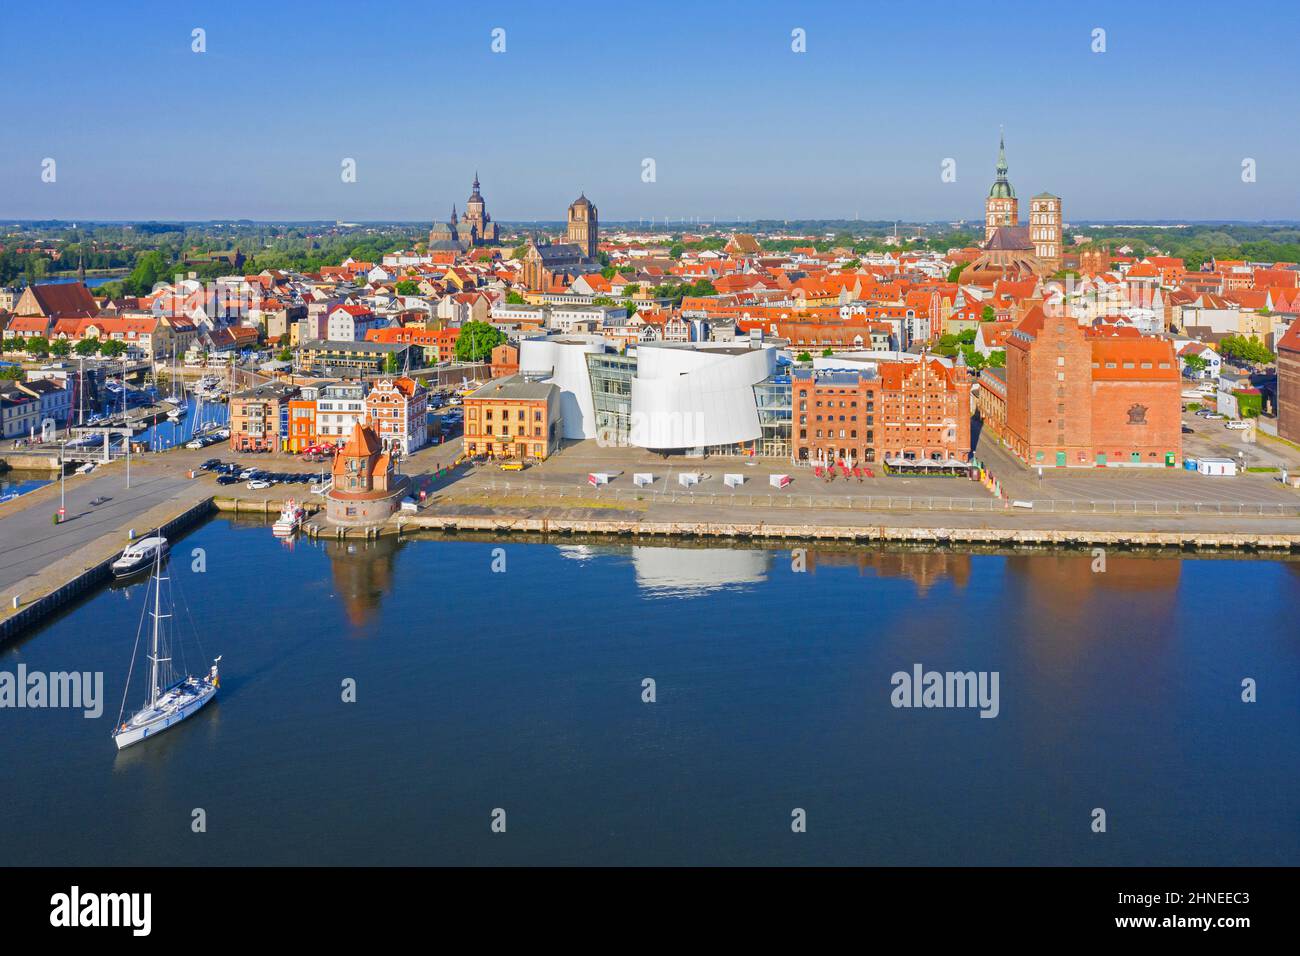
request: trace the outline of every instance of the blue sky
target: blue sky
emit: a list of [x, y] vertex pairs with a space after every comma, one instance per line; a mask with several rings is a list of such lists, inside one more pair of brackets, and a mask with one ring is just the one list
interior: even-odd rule
[[[704, 2], [689, 4], [443, 3], [76, 3], [10, 6], [0, 34], [9, 105], [0, 163], [0, 218], [430, 219], [464, 203], [476, 168], [492, 214], [501, 220], [556, 219], [582, 188], [607, 220], [646, 217], [831, 217], [920, 220], [978, 217], [993, 173], [999, 125], [1005, 125], [1011, 180], [1023, 200], [1044, 189], [1063, 196], [1067, 219], [1300, 219], [1300, 128], [1292, 63], [1300, 9], [1293, 4], [1161, 4]], [[207, 52], [191, 53], [191, 30], [206, 30]], [[357, 182], [341, 182], [342, 159], [356, 159]], [[57, 161], [57, 182], [40, 182], [44, 158]], [[791, 52], [793, 29], [806, 30], [807, 53]], [[491, 52], [492, 29], [505, 29], [506, 53]], [[1106, 30], [1106, 53], [1092, 53], [1092, 30]], [[655, 159], [656, 182], [642, 182], [642, 159]], [[940, 181], [945, 158], [956, 160], [956, 182]], [[1256, 182], [1242, 183], [1241, 163], [1256, 160]]]

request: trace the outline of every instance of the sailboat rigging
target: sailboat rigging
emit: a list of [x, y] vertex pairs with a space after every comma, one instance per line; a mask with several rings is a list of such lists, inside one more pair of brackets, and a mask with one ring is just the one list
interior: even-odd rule
[[148, 692], [145, 706], [124, 720], [127, 696], [139, 646], [138, 634], [117, 723], [113, 738], [119, 750], [162, 732], [192, 715], [214, 698], [219, 685], [218, 665], [222, 656], [215, 658], [207, 675], [199, 678], [188, 674], [178, 677], [172, 659], [172, 630], [169, 623], [173, 616], [170, 598], [164, 606], [163, 584], [171, 579], [162, 573], [165, 548], [156, 548], [150, 584], [153, 602], [146, 601], [145, 614], [151, 618], [150, 632]]

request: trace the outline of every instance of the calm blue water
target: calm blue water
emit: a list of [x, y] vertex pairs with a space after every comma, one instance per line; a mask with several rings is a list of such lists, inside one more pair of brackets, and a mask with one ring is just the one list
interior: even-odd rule
[[217, 422], [223, 425], [229, 421], [229, 410], [226, 404], [215, 402], [203, 402], [200, 410], [198, 401], [192, 396], [187, 397], [185, 405], [187, 413], [178, 423], [166, 419], [144, 430], [135, 437], [134, 441], [147, 443], [150, 448], [165, 449], [185, 444], [192, 438], [195, 428], [202, 424]]
[[38, 478], [27, 476], [31, 473], [21, 472], [12, 472], [5, 475], [0, 475], [0, 500], [8, 500], [10, 496], [16, 496], [21, 495], [51, 483], [51, 479], [43, 476]]
[[[1090, 555], [991, 556], [879, 551], [809, 552], [809, 571], [793, 574], [789, 551], [455, 542], [281, 544], [266, 527], [215, 519], [177, 544], [173, 565], [208, 655], [225, 654], [219, 701], [177, 729], [119, 755], [110, 740], [141, 608], [142, 585], [104, 591], [0, 655], [0, 668], [105, 670], [107, 715], [95, 721], [69, 711], [1, 710], [0, 781], [7, 822], [0, 863], [1092, 864], [1300, 864], [1300, 633], [1300, 562], [1111, 556], [1104, 575], [1090, 572]], [[901, 710], [890, 707], [891, 675], [916, 663], [940, 670], [998, 670], [1001, 715], [981, 720], [973, 710]], [[1259, 703], [1240, 702], [1241, 678], [1258, 681]], [[1107, 809], [1108, 833], [1089, 832], [1092, 808]], [[191, 810], [206, 809], [208, 833], [190, 833]], [[192, 548], [205, 550], [207, 573], [187, 570]], [[808, 833], [790, 832], [794, 807], [807, 810]], [[490, 833], [490, 813], [505, 808], [507, 833]], [[657, 681], [657, 703], [641, 702], [643, 677]], [[357, 703], [340, 702], [343, 679], [357, 681]], [[505, 573], [491, 571], [496, 547], [504, 548]]]
[[[104, 276], [87, 276], [83, 283], [90, 289], [96, 288], [105, 284], [126, 278], [126, 273], [118, 275]], [[53, 278], [42, 278], [37, 284], [41, 285], [56, 284], [69, 284], [81, 281], [75, 275]]]

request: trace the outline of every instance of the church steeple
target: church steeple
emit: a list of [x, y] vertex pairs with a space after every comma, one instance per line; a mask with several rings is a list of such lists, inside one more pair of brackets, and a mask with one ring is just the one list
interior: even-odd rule
[[1004, 132], [1000, 129], [1000, 136], [998, 158], [996, 168], [996, 180], [989, 192], [989, 198], [1015, 198], [1015, 192], [1008, 179], [1008, 165], [1005, 152]]

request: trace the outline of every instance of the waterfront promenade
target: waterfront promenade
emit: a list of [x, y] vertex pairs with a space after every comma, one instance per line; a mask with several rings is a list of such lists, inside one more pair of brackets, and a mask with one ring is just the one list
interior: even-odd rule
[[[415, 512], [402, 512], [375, 533], [411, 533], [419, 530], [517, 533], [731, 537], [983, 544], [1008, 547], [1061, 545], [1300, 550], [1300, 493], [1264, 473], [1219, 480], [1181, 471], [1033, 473], [1017, 466], [998, 448], [978, 450], [1003, 483], [1004, 497], [997, 498], [977, 482], [960, 478], [890, 477], [818, 479], [811, 469], [773, 460], [664, 458], [641, 450], [579, 443], [522, 472], [504, 473], [493, 463], [457, 465], [460, 441], [423, 449], [401, 464], [425, 496]], [[133, 461], [130, 489], [122, 460], [65, 480], [66, 521], [55, 525], [60, 488], [56, 481], [0, 507], [0, 621], [51, 594], [122, 550], [132, 530], [139, 536], [211, 500], [221, 509], [274, 515], [285, 498], [309, 498], [303, 485], [280, 485], [253, 491], [242, 483], [220, 487], [210, 473], [188, 474], [209, 456], [271, 470], [315, 471], [321, 468], [289, 455], [233, 455], [225, 445], [199, 450], [179, 449]], [[309, 521], [308, 533], [330, 536], [340, 534], [317, 517]], [[594, 488], [586, 478], [593, 471], [613, 476], [609, 485]], [[793, 481], [785, 490], [770, 487], [772, 474], [791, 474]], [[656, 476], [650, 487], [636, 488], [631, 477], [640, 471]], [[676, 480], [682, 472], [699, 473], [701, 482], [687, 489]], [[724, 483], [727, 474], [745, 476], [736, 488]]]

